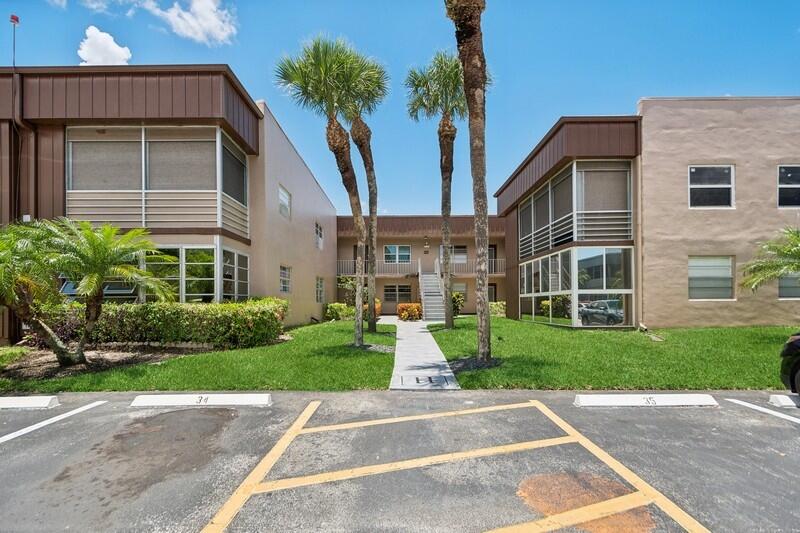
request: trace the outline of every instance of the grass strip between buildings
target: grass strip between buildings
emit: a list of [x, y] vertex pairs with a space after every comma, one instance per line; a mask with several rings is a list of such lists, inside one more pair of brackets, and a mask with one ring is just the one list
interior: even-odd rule
[[[560, 389], [783, 389], [778, 376], [780, 363], [779, 353], [788, 336], [798, 328], [786, 327], [750, 327], [667, 329], [654, 332], [665, 340], [657, 342], [637, 331], [581, 330], [556, 327], [492, 317], [492, 352], [501, 364], [493, 367], [459, 372], [456, 377], [463, 389], [509, 389], [513, 388]], [[429, 328], [449, 362], [476, 354], [476, 322], [474, 316], [456, 319], [455, 330], [445, 330], [437, 323]]]

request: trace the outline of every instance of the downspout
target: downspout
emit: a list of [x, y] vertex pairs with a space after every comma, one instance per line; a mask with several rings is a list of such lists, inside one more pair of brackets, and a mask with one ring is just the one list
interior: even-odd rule
[[18, 139], [18, 147], [15, 154], [12, 149], [12, 163], [14, 166], [14, 197], [12, 209], [10, 215], [10, 220], [19, 219], [21, 216], [21, 156], [23, 149], [24, 136], [21, 133], [21, 129], [33, 131], [34, 127], [22, 118], [22, 96], [21, 76], [15, 70], [12, 75], [12, 112], [14, 132]]

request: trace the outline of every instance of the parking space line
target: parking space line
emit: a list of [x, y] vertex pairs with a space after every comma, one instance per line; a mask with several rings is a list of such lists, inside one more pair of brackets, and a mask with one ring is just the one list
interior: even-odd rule
[[524, 408], [533, 408], [532, 402], [526, 402], [522, 403], [508, 404], [443, 412], [427, 413], [426, 414], [395, 417], [354, 422], [303, 428], [300, 432], [300, 434], [314, 433], [358, 428], [381, 425], [423, 420], [430, 420], [445, 417], [466, 415]]
[[800, 424], [800, 418], [795, 417], [787, 415], [783, 413], [778, 412], [750, 403], [741, 400], [735, 399], [726, 399], [726, 401], [730, 402], [767, 414], [786, 420], [790, 421], [797, 424]]
[[540, 411], [569, 435], [575, 437], [577, 442], [621, 477], [654, 503], [663, 511], [690, 533], [699, 532], [708, 532], [709, 530], [665, 496], [650, 485], [621, 463], [580, 433], [541, 402], [535, 400], [531, 401]]
[[273, 447], [250, 473], [202, 531], [204, 533], [223, 532], [253, 493], [253, 489], [268, 473], [320, 405], [321, 401], [312, 401], [308, 405]]
[[574, 526], [627, 511], [654, 503], [651, 499], [639, 491], [556, 514], [534, 521], [496, 529], [491, 533], [529, 533], [554, 531]]
[[311, 475], [267, 481], [256, 486], [254, 492], [263, 493], [362, 477], [406, 470], [475, 458], [487, 457], [524, 451], [578, 442], [573, 436], [566, 436], [511, 444], [436, 455], [400, 461], [353, 468]]
[[94, 402], [50, 418], [40, 422], [14, 432], [0, 437], [0, 444], [1, 444], [41, 428], [101, 405], [107, 403], [107, 401], [96, 401]]

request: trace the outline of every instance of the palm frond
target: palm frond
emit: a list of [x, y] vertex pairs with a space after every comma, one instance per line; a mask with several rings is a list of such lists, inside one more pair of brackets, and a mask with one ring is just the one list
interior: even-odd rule
[[743, 271], [745, 275], [740, 285], [755, 291], [764, 284], [786, 277], [800, 275], [800, 228], [786, 227], [780, 233], [778, 237], [760, 244], [756, 257], [744, 265]]

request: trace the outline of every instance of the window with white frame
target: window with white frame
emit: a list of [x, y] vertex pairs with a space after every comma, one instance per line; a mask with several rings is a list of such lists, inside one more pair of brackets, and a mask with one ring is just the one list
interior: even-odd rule
[[146, 173], [147, 190], [216, 190], [216, 128], [201, 128], [149, 127], [145, 129]]
[[288, 219], [292, 218], [291, 217], [291, 194], [283, 186], [279, 185], [278, 197], [279, 203], [279, 211], [281, 215]]
[[734, 298], [734, 278], [733, 257], [729, 256], [716, 257], [702, 256], [690, 256], [688, 260], [688, 297], [692, 300], [729, 300]]
[[[146, 256], [145, 261], [145, 269], [155, 277], [165, 282], [170, 286], [174, 296], [177, 301], [181, 301], [181, 252], [180, 248], [159, 248], [159, 253], [173, 259], [169, 260], [164, 257], [152, 256]], [[145, 296], [147, 301], [151, 301], [155, 300], [155, 295], [150, 291], [146, 291]]]
[[223, 250], [223, 300], [228, 301], [240, 301], [249, 298], [249, 260], [248, 256], [229, 250]]
[[320, 277], [316, 277], [315, 288], [315, 297], [316, 303], [324, 303], [325, 298], [324, 283], [324, 278]]
[[778, 207], [785, 207], [800, 208], [800, 166], [779, 165], [778, 170]]
[[184, 248], [183, 252], [184, 258], [184, 301], [188, 303], [202, 303], [215, 301], [215, 248]]
[[66, 164], [67, 190], [142, 190], [142, 128], [68, 128], [67, 133], [67, 160]]
[[280, 265], [279, 282], [279, 288], [280, 292], [287, 293], [291, 292], [291, 267]]
[[387, 263], [411, 263], [411, 245], [384, 245], [384, 261]]
[[247, 194], [248, 183], [247, 174], [247, 162], [246, 155], [233, 143], [228, 139], [226, 135], [222, 135], [222, 187], [225, 194], [237, 201], [243, 205], [247, 205], [248, 201]]
[[[451, 264], [466, 264], [468, 258], [467, 245], [451, 245], [450, 250], [450, 254]], [[444, 246], [440, 244], [440, 258], [442, 258], [444, 254]]]
[[708, 165], [689, 166], [689, 207], [694, 208], [726, 208], [733, 207], [735, 202], [734, 175], [734, 166], [728, 165], [712, 166]]
[[784, 299], [800, 299], [800, 275], [786, 275], [779, 278], [778, 290], [779, 288], [779, 298]]
[[322, 226], [317, 222], [315, 222], [315, 235], [316, 245], [319, 250], [323, 250], [324, 244], [324, 231]]
[[411, 303], [411, 285], [386, 285], [384, 288], [384, 302], [399, 303]]

